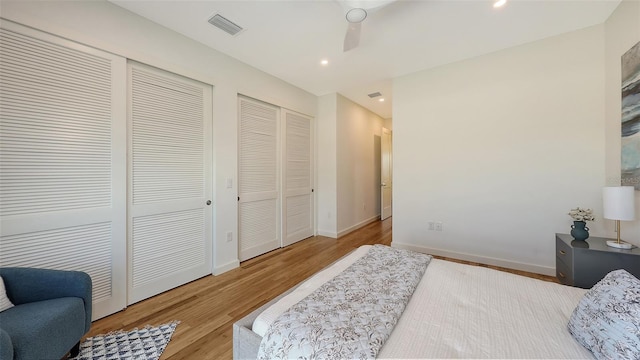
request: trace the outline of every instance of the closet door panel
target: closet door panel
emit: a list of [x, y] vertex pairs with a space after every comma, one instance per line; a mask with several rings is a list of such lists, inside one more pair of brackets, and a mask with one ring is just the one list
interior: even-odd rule
[[279, 189], [278, 134], [279, 108], [268, 104], [244, 97], [239, 97], [239, 145], [238, 218], [239, 260], [243, 261], [280, 247]]
[[211, 86], [141, 64], [130, 62], [129, 67], [130, 89], [129, 121], [130, 125], [130, 142], [129, 247], [129, 288], [128, 303], [131, 304], [211, 273], [212, 259], [212, 207], [206, 203], [212, 196], [211, 153]]
[[0, 265], [86, 271], [91, 276], [93, 283], [93, 319], [99, 318], [120, 310], [126, 306], [126, 98], [126, 60], [122, 58], [3, 20], [0, 30]]
[[284, 132], [283, 158], [284, 168], [284, 200], [283, 228], [285, 232], [283, 236], [283, 247], [314, 235], [313, 163], [312, 159], [313, 149], [312, 118], [287, 110], [283, 110]]

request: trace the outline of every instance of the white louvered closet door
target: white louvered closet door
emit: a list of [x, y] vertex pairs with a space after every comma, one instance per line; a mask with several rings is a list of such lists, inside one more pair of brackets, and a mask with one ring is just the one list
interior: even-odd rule
[[123, 309], [126, 303], [126, 59], [90, 48], [2, 20], [0, 32], [0, 266], [15, 266], [84, 271], [91, 276], [93, 283], [93, 320]]
[[129, 289], [128, 300], [130, 304], [212, 273], [212, 207], [210, 202], [212, 194], [212, 87], [208, 85], [170, 73], [136, 63], [129, 63], [130, 100], [129, 107], [130, 142], [129, 243]]
[[314, 230], [313, 158], [312, 160], [313, 149], [312, 118], [287, 110], [283, 110], [284, 131], [283, 158], [284, 187], [283, 212], [283, 247], [313, 236]]
[[268, 104], [244, 97], [239, 97], [239, 143], [238, 220], [239, 260], [243, 261], [280, 247], [279, 216], [279, 179], [278, 148], [279, 108]]

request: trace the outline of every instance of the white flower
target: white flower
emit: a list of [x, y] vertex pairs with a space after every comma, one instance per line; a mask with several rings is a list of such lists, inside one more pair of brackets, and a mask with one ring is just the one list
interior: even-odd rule
[[595, 216], [594, 218], [592, 209], [582, 209], [578, 207], [574, 209], [571, 209], [568, 215], [570, 215], [574, 221], [595, 221]]

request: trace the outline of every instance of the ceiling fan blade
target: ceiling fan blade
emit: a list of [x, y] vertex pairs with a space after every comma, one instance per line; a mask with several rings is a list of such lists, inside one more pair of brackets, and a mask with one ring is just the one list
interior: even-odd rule
[[350, 50], [358, 46], [360, 39], [361, 23], [348, 23], [348, 26], [344, 41], [343, 50], [345, 52]]

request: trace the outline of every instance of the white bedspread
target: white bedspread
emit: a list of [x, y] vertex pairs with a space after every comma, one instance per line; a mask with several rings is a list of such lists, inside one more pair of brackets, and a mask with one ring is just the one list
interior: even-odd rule
[[[379, 353], [379, 358], [570, 358], [578, 359], [592, 358], [591, 353], [576, 342], [567, 330], [566, 325], [571, 313], [586, 290], [524, 277], [490, 269], [433, 259], [390, 337]], [[256, 319], [253, 328], [260, 336], [259, 330], [268, 328], [269, 323], [292, 304], [298, 301], [316, 288], [315, 284], [321, 284], [333, 277], [338, 269], [328, 269], [330, 274], [318, 273], [300, 288], [291, 293]], [[363, 255], [360, 248], [337, 264], [339, 268], [344, 268]]]

